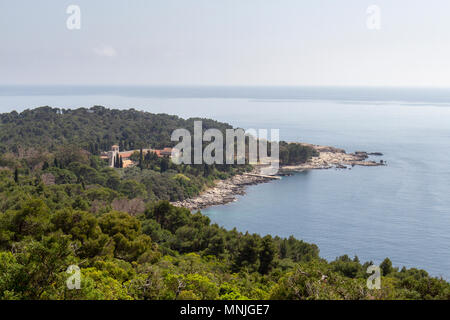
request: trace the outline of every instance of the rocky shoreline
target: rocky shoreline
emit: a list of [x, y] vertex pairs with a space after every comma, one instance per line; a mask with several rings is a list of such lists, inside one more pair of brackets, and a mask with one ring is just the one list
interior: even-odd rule
[[[179, 207], [184, 207], [190, 210], [200, 210], [211, 206], [224, 204], [235, 201], [237, 195], [244, 195], [246, 186], [268, 182], [272, 179], [262, 177], [240, 174], [228, 179], [219, 181], [214, 187], [208, 189], [198, 196], [194, 198], [187, 199], [182, 201], [174, 202], [172, 204]], [[257, 171], [253, 172], [257, 174]]]
[[[256, 168], [251, 174], [241, 174], [225, 180], [218, 181], [214, 187], [208, 189], [196, 197], [181, 201], [173, 202], [172, 204], [179, 207], [184, 207], [192, 211], [203, 209], [211, 206], [224, 204], [232, 202], [236, 200], [236, 196], [245, 194], [245, 190], [247, 186], [268, 182], [274, 179], [266, 176], [257, 176], [260, 172], [260, 168]], [[357, 151], [353, 153], [346, 153], [345, 150], [328, 146], [322, 146], [307, 144], [316, 150], [320, 154], [312, 158], [306, 163], [297, 165], [287, 165], [280, 167], [278, 175], [281, 176], [296, 172], [300, 172], [304, 170], [337, 168], [340, 169], [350, 169], [355, 166], [382, 166], [387, 164], [382, 159], [378, 162], [372, 160], [368, 160], [369, 156], [382, 156], [383, 154], [379, 152], [370, 153], [361, 151]]]
[[382, 160], [378, 162], [371, 160], [366, 160], [371, 156], [382, 156], [383, 154], [379, 152], [373, 152], [371, 153], [363, 151], [356, 151], [353, 153], [348, 153], [343, 149], [327, 146], [323, 146], [307, 144], [302, 144], [313, 147], [320, 155], [316, 157], [312, 157], [307, 163], [296, 165], [287, 165], [280, 168], [281, 172], [290, 170], [294, 171], [310, 169], [327, 169], [334, 168], [345, 169], [357, 166], [381, 166], [386, 165], [386, 161]]

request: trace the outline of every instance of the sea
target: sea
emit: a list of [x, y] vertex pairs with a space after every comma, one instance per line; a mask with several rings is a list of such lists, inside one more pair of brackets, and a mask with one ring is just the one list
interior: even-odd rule
[[384, 155], [372, 158], [378, 161], [382, 158], [388, 166], [304, 171], [272, 182], [248, 187], [244, 196], [237, 196], [237, 202], [211, 207], [203, 211], [215, 223], [229, 229], [236, 227], [239, 231], [285, 237], [292, 236], [319, 245], [321, 257], [332, 260], [341, 255], [358, 256], [361, 261], [380, 262], [388, 256], [396, 267], [415, 267], [427, 270], [431, 275], [450, 279], [450, 90], [442, 88], [322, 87], [266, 87], [96, 86], [0, 86], [0, 112], [20, 111], [41, 106], [66, 108], [89, 107], [95, 105], [123, 109], [131, 108], [157, 113], [174, 114], [184, 118], [195, 117], [213, 118], [246, 129], [279, 129], [281, 140], [336, 146], [350, 152], [357, 151], [380, 152]]

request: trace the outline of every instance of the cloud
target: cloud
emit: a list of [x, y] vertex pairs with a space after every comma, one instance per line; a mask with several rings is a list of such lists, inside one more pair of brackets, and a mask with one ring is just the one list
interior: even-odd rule
[[117, 56], [117, 51], [111, 46], [107, 45], [103, 45], [99, 47], [93, 49], [93, 51], [97, 56], [104, 57], [112, 58]]

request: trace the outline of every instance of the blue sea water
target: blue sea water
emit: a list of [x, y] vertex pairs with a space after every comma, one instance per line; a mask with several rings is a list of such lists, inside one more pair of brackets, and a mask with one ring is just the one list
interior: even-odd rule
[[318, 245], [323, 258], [332, 259], [342, 254], [358, 255], [361, 261], [371, 260], [378, 264], [387, 256], [398, 266], [425, 268], [432, 275], [450, 278], [450, 90], [436, 89], [329, 88], [184, 87], [10, 87], [0, 87], [0, 111], [4, 112], [46, 105], [68, 108], [97, 105], [119, 108], [132, 108], [153, 112], [175, 114], [185, 117], [197, 116], [214, 118], [244, 128], [278, 128], [282, 139], [290, 141], [302, 141], [339, 147], [352, 151], [360, 150], [383, 153], [382, 159], [387, 161], [387, 167], [356, 167], [351, 170], [313, 170], [286, 177], [281, 180], [249, 187], [245, 196], [238, 197], [238, 201], [225, 205], [212, 207], [204, 211], [213, 221], [224, 227], [263, 234], [286, 236], [290, 235]]

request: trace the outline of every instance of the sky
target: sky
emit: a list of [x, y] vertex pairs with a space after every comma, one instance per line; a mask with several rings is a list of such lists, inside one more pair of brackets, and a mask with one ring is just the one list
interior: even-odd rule
[[[301, 85], [322, 86], [407, 86], [450, 87], [450, 2], [446, 0], [251, 0], [136, 0], [129, 1], [83, 0], [16, 0], [12, 1], [0, 0], [0, 84], [53, 85], [57, 84], [106, 85], [206, 85], [297, 86]], [[80, 29], [68, 30], [66, 22], [70, 15], [65, 12], [70, 4], [80, 7]], [[375, 17], [366, 11], [370, 5], [376, 5], [379, 10], [378, 29], [368, 28], [367, 21]]]

